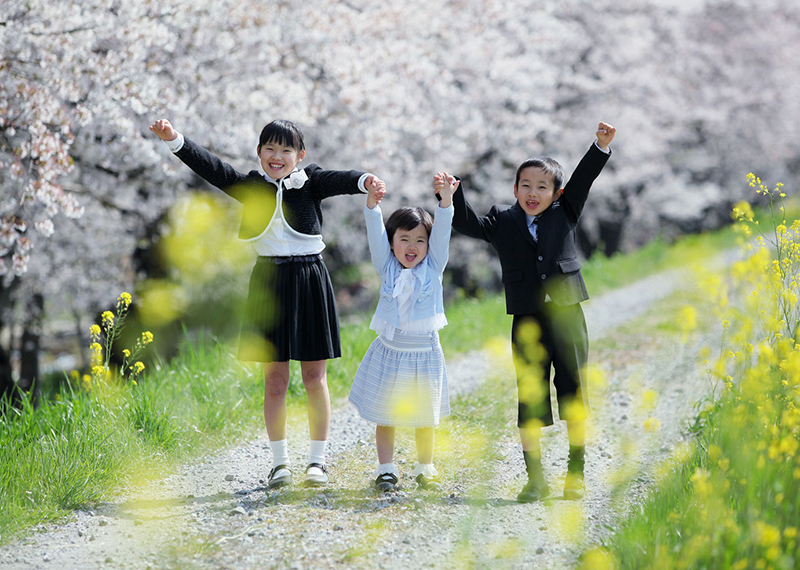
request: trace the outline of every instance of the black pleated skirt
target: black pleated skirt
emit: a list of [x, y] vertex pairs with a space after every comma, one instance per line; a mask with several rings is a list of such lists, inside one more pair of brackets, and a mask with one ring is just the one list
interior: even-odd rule
[[287, 257], [259, 257], [251, 275], [238, 356], [243, 361], [265, 362], [294, 360], [301, 361], [313, 361], [341, 357], [341, 351], [338, 317], [333, 289], [329, 274], [320, 254], [312, 255]]

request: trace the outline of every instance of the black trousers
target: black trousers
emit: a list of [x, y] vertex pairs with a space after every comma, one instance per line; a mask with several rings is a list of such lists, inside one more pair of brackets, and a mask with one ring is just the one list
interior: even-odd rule
[[545, 426], [554, 424], [550, 398], [550, 385], [551, 367], [555, 371], [554, 382], [560, 418], [566, 420], [583, 418], [589, 412], [585, 382], [585, 369], [588, 359], [588, 333], [584, 315], [580, 304], [561, 306], [547, 301], [539, 312], [526, 315], [514, 315], [512, 329], [512, 349], [517, 378], [519, 403], [518, 427], [526, 427], [534, 420]]

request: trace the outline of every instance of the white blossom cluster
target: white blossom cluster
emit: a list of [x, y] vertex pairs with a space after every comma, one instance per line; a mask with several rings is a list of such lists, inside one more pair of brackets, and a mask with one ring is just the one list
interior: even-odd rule
[[[800, 78], [794, 69], [799, 8], [783, 1], [643, 0], [408, 0], [401, 2], [318, 0], [6, 0], [0, 10], [0, 273], [21, 279], [23, 286], [83, 299], [78, 305], [91, 306], [137, 279], [129, 255], [153, 229], [182, 190], [201, 183], [146, 128], [157, 118], [168, 118], [178, 130], [245, 172], [258, 166], [255, 153], [259, 129], [275, 117], [295, 120], [306, 130], [307, 160], [329, 168], [370, 170], [388, 182], [387, 209], [406, 203], [432, 206], [431, 173], [443, 169], [463, 176], [477, 207], [513, 202], [514, 167], [530, 155], [551, 154], [570, 171], [591, 142], [598, 120], [616, 125], [615, 155], [587, 205], [583, 237], [594, 247], [613, 238], [617, 248], [629, 249], [655, 236], [719, 225], [746, 171], [768, 168], [777, 177], [791, 173], [800, 160], [795, 144], [800, 126]], [[357, 198], [341, 198], [325, 203], [324, 239], [343, 264], [367, 258]], [[453, 267], [477, 274], [487, 258], [475, 245], [454, 239]]]

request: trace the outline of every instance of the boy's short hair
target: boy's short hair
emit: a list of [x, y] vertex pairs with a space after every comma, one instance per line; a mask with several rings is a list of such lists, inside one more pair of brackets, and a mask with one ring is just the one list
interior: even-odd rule
[[515, 186], [518, 186], [521, 173], [525, 168], [539, 168], [547, 174], [553, 175], [554, 185], [554, 191], [557, 191], [563, 187], [564, 177], [564, 173], [563, 169], [559, 163], [553, 159], [548, 157], [535, 157], [526, 160], [519, 166], [516, 173]]
[[411, 230], [422, 224], [429, 238], [434, 219], [426, 210], [419, 207], [403, 207], [394, 211], [387, 220], [385, 226], [389, 243], [392, 243], [394, 235], [398, 229]]
[[303, 133], [299, 126], [291, 121], [283, 119], [277, 119], [266, 125], [262, 130], [259, 139], [259, 147], [269, 143], [274, 143], [295, 148], [298, 152], [305, 149]]

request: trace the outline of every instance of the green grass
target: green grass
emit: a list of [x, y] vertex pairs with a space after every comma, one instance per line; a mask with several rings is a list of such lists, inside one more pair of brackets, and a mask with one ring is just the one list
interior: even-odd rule
[[241, 365], [223, 345], [203, 341], [185, 345], [179, 356], [168, 365], [160, 364], [138, 385], [95, 387], [89, 391], [64, 383], [54, 398], [34, 410], [28, 401], [18, 409], [3, 405], [0, 425], [0, 540], [8, 540], [19, 531], [44, 521], [60, 517], [77, 508], [83, 508], [110, 497], [125, 484], [157, 474], [193, 456], [236, 439], [260, 425], [262, 403], [257, 396], [263, 389], [263, 381], [255, 369]]

